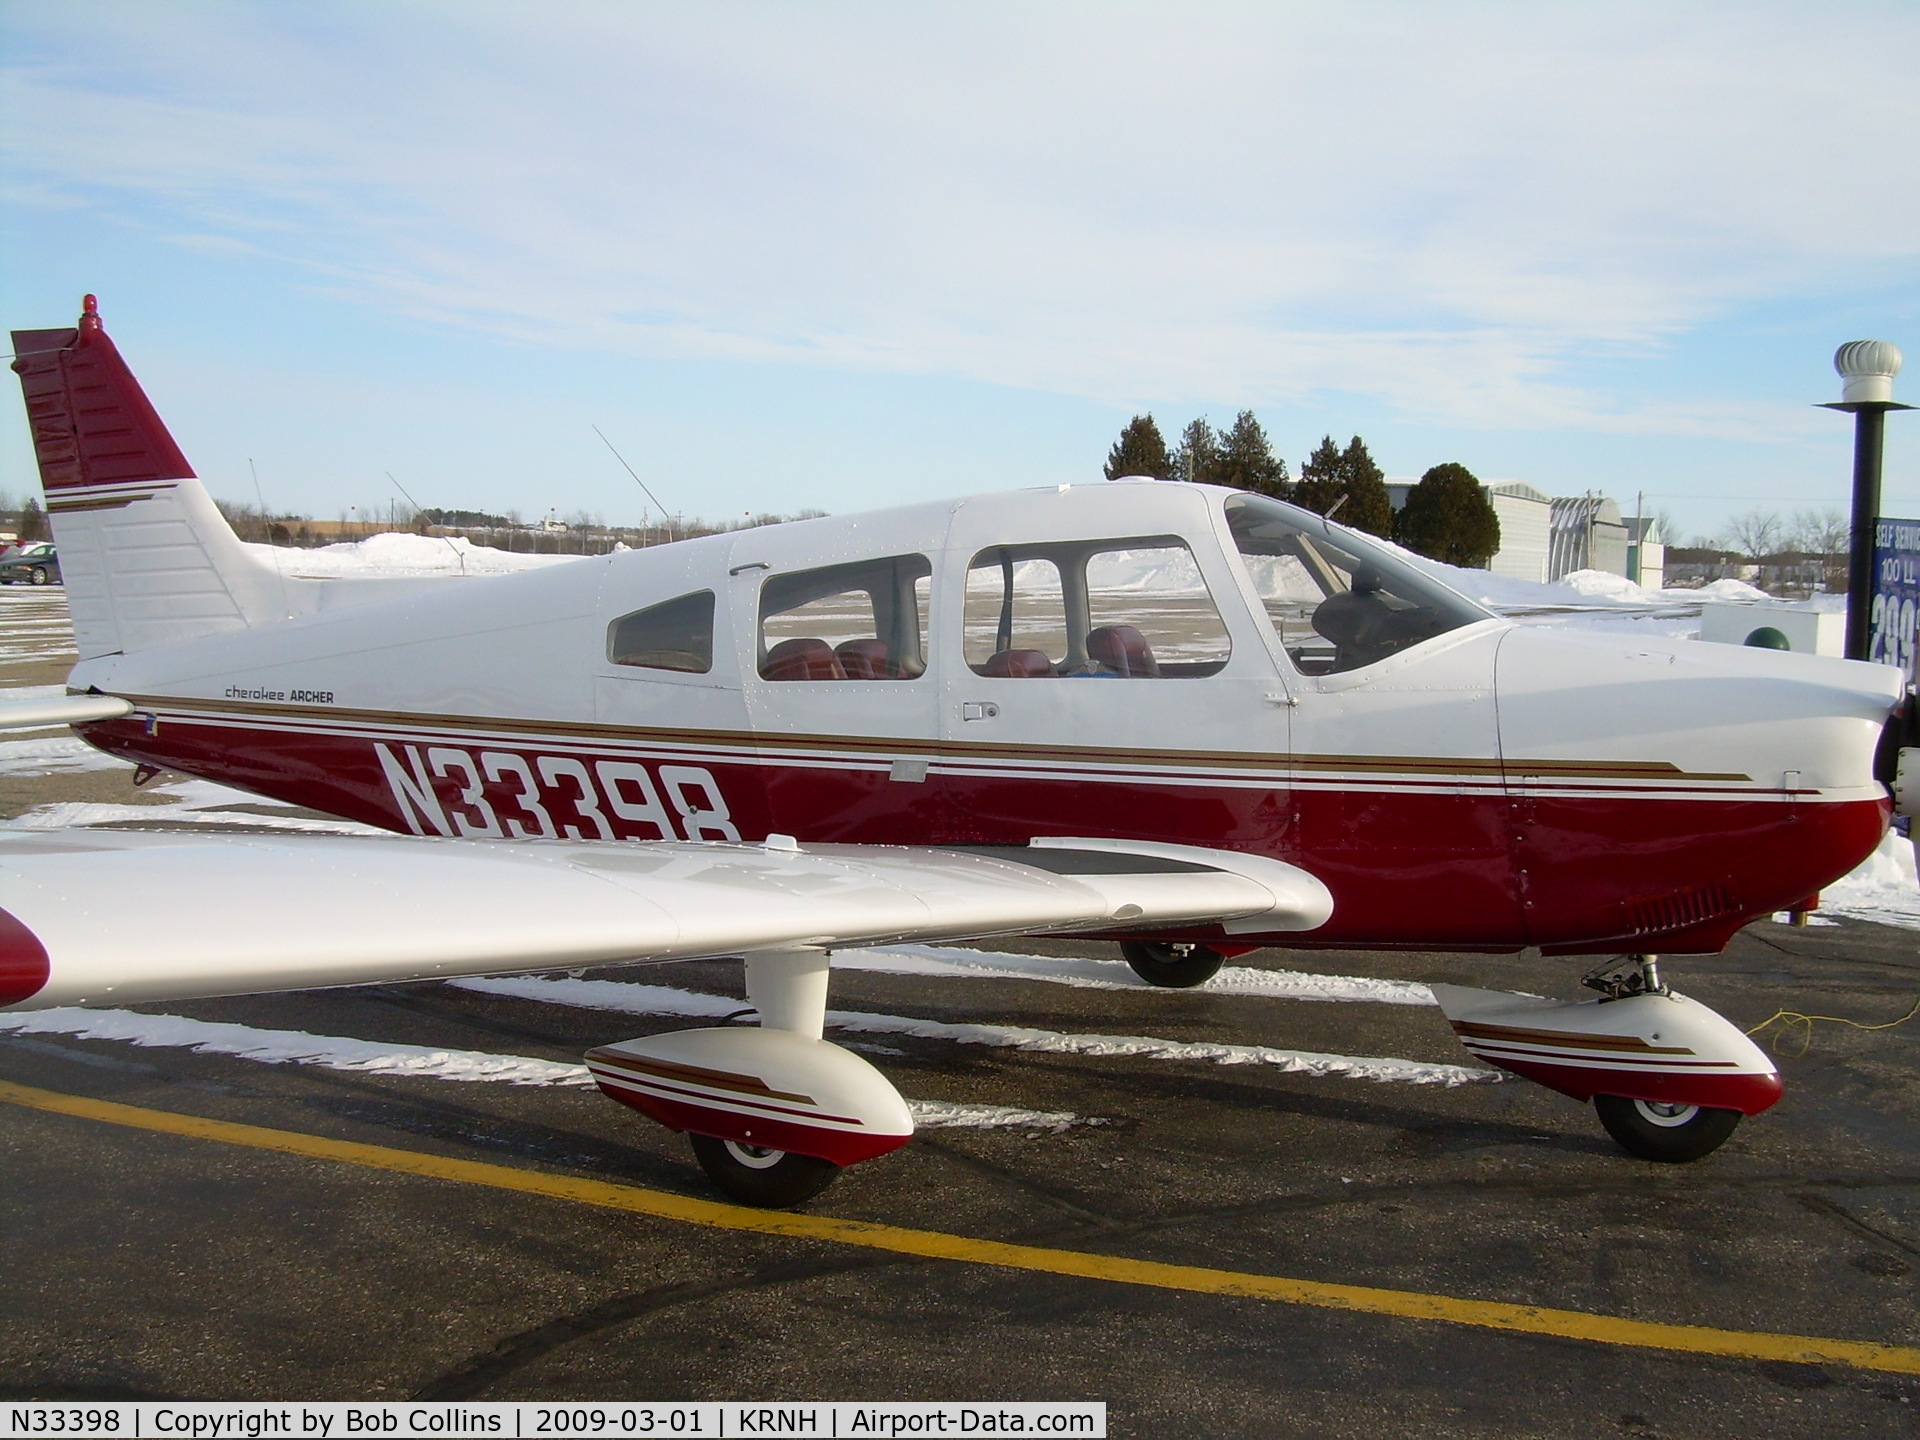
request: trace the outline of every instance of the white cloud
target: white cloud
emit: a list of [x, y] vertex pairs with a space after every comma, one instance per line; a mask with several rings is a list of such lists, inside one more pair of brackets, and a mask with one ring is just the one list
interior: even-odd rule
[[1627, 403], [1578, 380], [1577, 358], [1659, 347], [1729, 307], [1895, 273], [1920, 252], [1912, 137], [1920, 132], [1920, 16], [1896, 9], [1448, 6], [1216, 7], [573, 4], [569, 6], [67, 7], [12, 20], [27, 41], [8, 85], [15, 203], [153, 208], [153, 233], [204, 249], [243, 244], [301, 267], [341, 295], [520, 339], [643, 354], [759, 359], [949, 375], [1096, 398], [1271, 405], [1347, 390], [1456, 425], [1586, 427], [1749, 437], [1804, 433], [1805, 419], [1757, 407]]

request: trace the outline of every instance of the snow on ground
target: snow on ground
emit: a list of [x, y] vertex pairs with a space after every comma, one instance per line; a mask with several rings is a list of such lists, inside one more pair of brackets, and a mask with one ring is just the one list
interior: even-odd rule
[[31, 737], [0, 740], [0, 775], [20, 778], [101, 770], [134, 769], [131, 763], [96, 749], [72, 734], [66, 725], [5, 733]]
[[[949, 978], [1011, 978], [1099, 989], [1150, 989], [1124, 961], [1057, 957], [982, 951], [970, 948], [917, 945], [894, 945], [881, 948], [836, 951], [832, 961], [836, 969]], [[1243, 966], [1225, 966], [1203, 987], [1210, 992], [1311, 1001], [1364, 1002], [1424, 1006], [1436, 1004], [1428, 985], [1397, 980], [1317, 974]]]
[[[942, 1022], [902, 1016], [829, 1010], [825, 1021], [830, 1028], [854, 1033], [889, 1034], [1039, 1052], [1226, 1064], [1270, 1065], [1288, 1072], [1392, 1082], [1451, 1086], [1500, 1080], [1499, 1072], [1472, 1067], [1421, 1062], [1392, 1057], [1358, 1057], [1218, 1042], [1186, 1042], [1150, 1037], [1068, 1033], [1017, 1026]], [[510, 977], [448, 981], [453, 987], [478, 992], [629, 1014], [717, 1017], [740, 1011], [740, 1001], [664, 986], [568, 978]]]
[[79, 1039], [120, 1041], [140, 1046], [188, 1048], [198, 1053], [223, 1054], [271, 1064], [306, 1064], [336, 1070], [402, 1075], [454, 1081], [484, 1081], [531, 1085], [591, 1086], [585, 1066], [533, 1058], [370, 1041], [126, 1011], [62, 1007], [35, 1012], [0, 1015], [0, 1032], [19, 1034], [65, 1034]]
[[355, 542], [345, 542], [312, 549], [296, 549], [248, 543], [245, 548], [262, 563], [289, 576], [322, 578], [384, 576], [497, 575], [576, 561], [587, 557], [523, 553], [473, 545], [463, 537], [433, 537], [402, 533], [383, 533]]
[[[48, 830], [129, 822], [242, 827], [331, 834], [382, 835], [390, 833], [358, 822], [253, 813], [228, 807], [241, 806], [263, 809], [298, 809], [290, 804], [193, 777], [152, 786], [149, 793], [166, 799], [164, 804], [132, 804], [57, 802], [35, 807], [0, 825], [26, 830]], [[80, 769], [133, 768], [129, 763], [87, 748], [89, 763], [61, 767], [62, 751], [51, 751], [46, 755], [12, 749], [45, 742], [0, 742], [0, 775], [34, 775], [54, 773], [59, 768]]]
[[1097, 1119], [1085, 1119], [1071, 1112], [1053, 1112], [1015, 1107], [909, 1100], [907, 1104], [917, 1129], [962, 1128], [1022, 1128], [1062, 1132], [1076, 1125], [1101, 1125], [1109, 1122]]
[[1883, 838], [1877, 851], [1852, 873], [1826, 888], [1821, 895], [1822, 911], [1902, 928], [1920, 929], [1920, 880], [1917, 876], [1914, 842], [1890, 830]]
[[[119, 1010], [96, 1010], [65, 1007], [24, 1014], [0, 1015], [0, 1035], [59, 1034], [82, 1040], [115, 1041], [144, 1047], [183, 1048], [199, 1053], [227, 1055], [260, 1063], [309, 1065], [333, 1070], [451, 1081], [590, 1088], [594, 1083], [587, 1066], [528, 1057], [370, 1041]], [[918, 1128], [1017, 1128], [1062, 1131], [1075, 1125], [1105, 1123], [1073, 1114], [1016, 1107], [908, 1100], [908, 1107]]]

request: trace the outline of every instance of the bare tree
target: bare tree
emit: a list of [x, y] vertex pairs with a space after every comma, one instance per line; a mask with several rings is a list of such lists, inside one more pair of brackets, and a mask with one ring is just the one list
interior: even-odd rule
[[1779, 512], [1754, 509], [1734, 517], [1728, 524], [1725, 532], [1726, 542], [1751, 560], [1758, 561], [1779, 551], [1785, 542], [1786, 529]]
[[1830, 507], [1824, 510], [1803, 510], [1796, 512], [1789, 531], [1790, 544], [1808, 554], [1826, 557], [1846, 553], [1850, 542], [1851, 527], [1846, 514], [1837, 508]]

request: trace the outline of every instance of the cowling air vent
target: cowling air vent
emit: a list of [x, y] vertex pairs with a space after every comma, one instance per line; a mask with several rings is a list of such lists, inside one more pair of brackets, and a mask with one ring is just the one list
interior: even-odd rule
[[1687, 929], [1733, 911], [1736, 907], [1735, 897], [1725, 884], [1710, 884], [1626, 902], [1631, 935], [1641, 935]]

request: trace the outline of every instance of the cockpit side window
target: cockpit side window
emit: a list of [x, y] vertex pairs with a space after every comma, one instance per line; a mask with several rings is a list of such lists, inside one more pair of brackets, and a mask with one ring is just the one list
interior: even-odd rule
[[1297, 507], [1262, 496], [1240, 494], [1225, 501], [1228, 525], [1268, 616], [1288, 655], [1304, 674], [1339, 673], [1367, 666], [1443, 633], [1489, 618], [1490, 613], [1383, 547]]
[[763, 584], [760, 597], [759, 675], [770, 681], [850, 680], [912, 680], [925, 674], [927, 606], [933, 568], [925, 555], [888, 557], [771, 576]]
[[704, 674], [712, 670], [715, 597], [709, 589], [675, 598], [621, 617], [609, 624], [606, 653], [610, 662], [617, 665]]
[[1223, 669], [1232, 651], [1227, 632], [1188, 545], [1176, 537], [1158, 536], [1139, 539], [1053, 542], [995, 547], [976, 554], [968, 570], [964, 611], [964, 653], [976, 674], [1001, 678], [1199, 678]]

